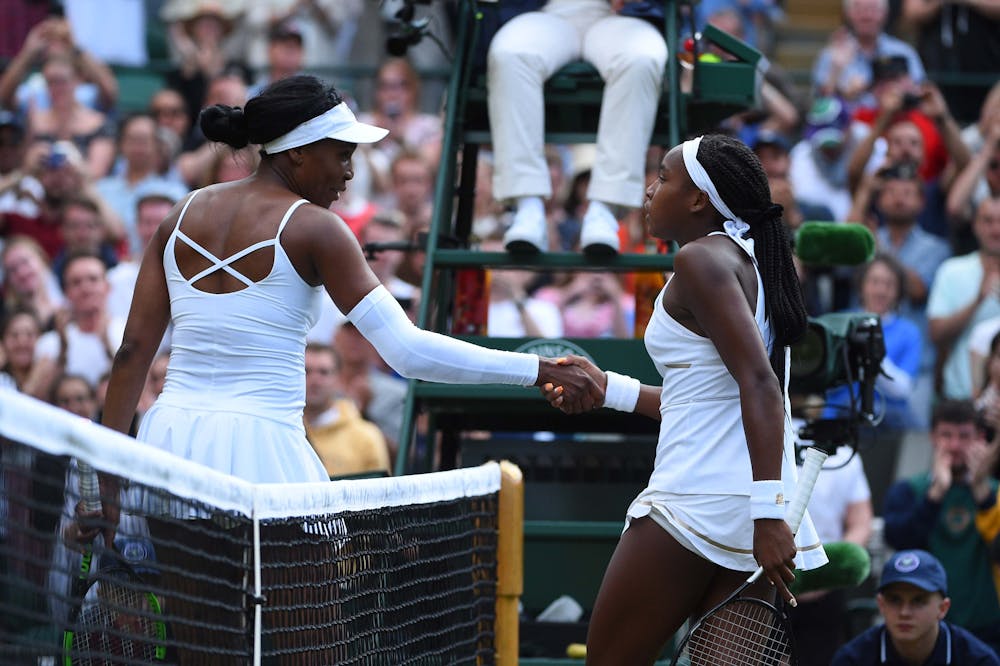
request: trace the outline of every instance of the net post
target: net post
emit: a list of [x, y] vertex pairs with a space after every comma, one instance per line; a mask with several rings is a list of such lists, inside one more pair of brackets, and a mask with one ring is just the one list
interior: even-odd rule
[[517, 465], [505, 460], [500, 462], [501, 476], [501, 486], [498, 503], [497, 582], [496, 607], [496, 666], [517, 666], [519, 654], [519, 619], [518, 606], [523, 590], [523, 555], [524, 491], [523, 474]]

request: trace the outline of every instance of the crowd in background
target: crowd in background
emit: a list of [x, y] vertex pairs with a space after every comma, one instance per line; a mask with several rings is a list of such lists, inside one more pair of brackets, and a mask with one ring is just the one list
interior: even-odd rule
[[[248, 176], [259, 161], [255, 146], [235, 152], [206, 142], [195, 122], [200, 108], [217, 103], [239, 106], [270, 82], [300, 71], [315, 72], [344, 91], [361, 120], [391, 129], [387, 139], [356, 151], [353, 182], [334, 208], [364, 244], [412, 240], [429, 227], [443, 135], [441, 78], [425, 74], [448, 64], [442, 50], [428, 38], [402, 55], [385, 54], [385, 36], [407, 3], [352, 0], [109, 1], [99, 14], [69, 0], [63, 3], [1, 2], [6, 24], [0, 45], [0, 277], [2, 284], [0, 383], [64, 407], [71, 387], [96, 415], [110, 363], [121, 338], [144, 246], [168, 212], [193, 189]], [[810, 315], [862, 309], [880, 315], [888, 353], [877, 386], [881, 432], [929, 431], [933, 406], [942, 400], [973, 402], [984, 434], [1000, 427], [1000, 85], [935, 84], [927, 73], [983, 71], [983, 64], [1000, 62], [1000, 10], [995, 3], [844, 0], [843, 24], [817, 53], [808, 86], [796, 85], [776, 66], [764, 77], [760, 107], [724, 120], [716, 130], [738, 136], [757, 152], [790, 232], [806, 221], [859, 222], [871, 229], [878, 245], [875, 259], [857, 269], [799, 267]], [[406, 387], [324, 295], [324, 316], [308, 336], [306, 427], [332, 476], [389, 471], [399, 432]], [[580, 274], [505, 270], [491, 272], [487, 333], [507, 337], [633, 337], [643, 329], [648, 295], [631, 274], [591, 272]], [[552, 195], [544, 202], [550, 249], [577, 252], [594, 152], [585, 146], [546, 146]], [[697, 17], [769, 51], [783, 10], [776, 0], [700, 2]], [[482, 250], [500, 250], [513, 212], [492, 197], [491, 152], [480, 153], [472, 235]], [[412, 314], [419, 305], [421, 269], [417, 254], [388, 250], [371, 253], [372, 270]], [[130, 109], [121, 100], [134, 97], [114, 68], [160, 67], [157, 89]], [[650, 249], [640, 211], [622, 209], [618, 229], [623, 253]], [[448, 50], [451, 2], [415, 6]], [[169, 332], [147, 384], [139, 418], [162, 387], [169, 348]], [[851, 396], [842, 388], [825, 396], [827, 414], [842, 413]], [[651, 147], [644, 168], [653, 179], [664, 147]], [[370, 80], [350, 67], [373, 70]], [[364, 442], [347, 455], [346, 442]]]

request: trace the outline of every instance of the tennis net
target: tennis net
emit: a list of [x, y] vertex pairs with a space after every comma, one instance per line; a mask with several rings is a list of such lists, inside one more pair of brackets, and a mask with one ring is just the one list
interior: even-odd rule
[[[500, 466], [492, 462], [477, 468], [402, 477], [307, 484], [251, 484], [164, 453], [92, 423], [13, 392], [1, 392], [0, 403], [0, 664], [118, 664], [151, 663], [214, 664], [494, 664]], [[112, 537], [107, 519], [92, 517], [85, 502], [93, 475], [88, 465], [99, 472], [106, 507], [111, 505], [108, 478], [118, 478], [121, 518]]]

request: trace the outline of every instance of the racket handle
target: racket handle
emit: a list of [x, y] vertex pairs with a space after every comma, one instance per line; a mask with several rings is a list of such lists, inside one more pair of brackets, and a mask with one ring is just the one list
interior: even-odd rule
[[79, 485], [81, 500], [83, 504], [83, 509], [88, 512], [93, 512], [100, 511], [102, 507], [100, 496], [99, 482], [97, 474], [93, 467], [87, 463], [77, 459], [77, 466], [79, 477]]
[[788, 509], [786, 519], [793, 534], [797, 533], [817, 479], [828, 454], [818, 448], [810, 447], [805, 450], [803, 467], [798, 479], [797, 489]]

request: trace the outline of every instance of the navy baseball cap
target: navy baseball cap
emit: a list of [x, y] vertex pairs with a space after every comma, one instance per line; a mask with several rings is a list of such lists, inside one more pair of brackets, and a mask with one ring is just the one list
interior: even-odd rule
[[906, 550], [897, 552], [884, 565], [878, 589], [880, 591], [889, 585], [895, 583], [908, 583], [929, 592], [938, 592], [947, 596], [947, 578], [945, 570], [941, 564], [933, 555], [923, 550]]

